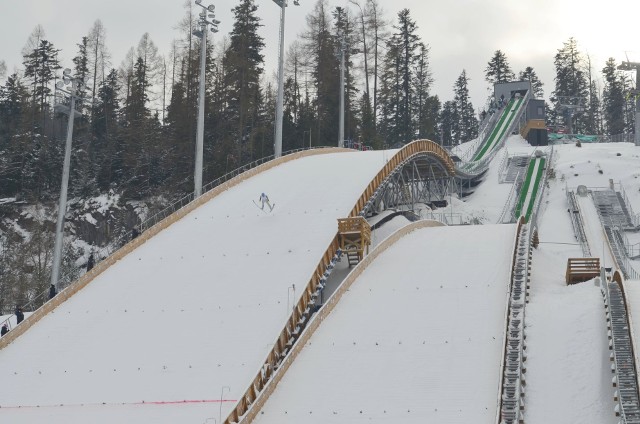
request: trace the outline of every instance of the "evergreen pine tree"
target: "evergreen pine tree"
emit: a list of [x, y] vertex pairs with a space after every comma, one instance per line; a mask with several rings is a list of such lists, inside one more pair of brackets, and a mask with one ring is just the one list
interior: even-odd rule
[[[576, 40], [571, 37], [558, 52], [555, 56], [554, 63], [556, 70], [556, 76], [555, 78], [556, 86], [551, 96], [551, 100], [554, 105], [554, 113], [551, 115], [557, 125], [559, 122], [562, 117], [566, 123], [570, 117], [569, 110], [562, 109], [561, 103], [586, 106], [586, 102], [588, 97], [588, 84], [584, 71], [585, 67], [582, 55], [579, 51]], [[573, 133], [582, 133], [585, 129], [585, 116], [582, 114], [573, 115], [572, 121]]]
[[120, 88], [117, 71], [115, 69], [111, 69], [104, 81], [99, 84], [96, 101], [93, 110], [92, 131], [94, 139], [95, 162], [94, 166], [98, 168], [97, 179], [97, 185], [102, 190], [108, 190], [112, 185], [120, 182], [122, 167], [121, 155], [122, 149], [120, 145], [118, 116], [120, 112], [120, 107], [118, 95]]
[[309, 95], [309, 107], [307, 111], [313, 114], [312, 128], [314, 145], [337, 145], [337, 129], [339, 125], [339, 61], [337, 55], [338, 48], [335, 38], [332, 34], [331, 22], [328, 12], [328, 0], [318, 0], [313, 10], [307, 17], [307, 31], [303, 32], [304, 49], [308, 55], [313, 87], [316, 96]]
[[380, 117], [377, 129], [388, 147], [405, 142], [401, 137], [398, 129], [401, 125], [401, 119], [399, 114], [402, 88], [400, 75], [400, 64], [401, 60], [399, 46], [393, 44], [389, 44], [384, 56], [380, 77], [380, 87], [378, 95], [378, 100], [380, 112]]
[[515, 76], [509, 65], [506, 55], [501, 50], [497, 50], [485, 69], [485, 75], [486, 81], [492, 84], [508, 82], [514, 80]]
[[519, 73], [519, 79], [523, 81], [529, 81], [532, 87], [533, 95], [536, 99], [542, 99], [544, 96], [543, 84], [538, 77], [533, 67], [529, 66]]
[[14, 196], [20, 192], [22, 187], [21, 183], [27, 151], [27, 139], [24, 135], [29, 124], [27, 119], [29, 108], [29, 94], [27, 89], [22, 83], [18, 74], [14, 73], [8, 77], [4, 86], [0, 86], [0, 196], [5, 197]]
[[468, 85], [469, 79], [464, 69], [456, 81], [454, 87], [454, 101], [457, 114], [457, 120], [454, 124], [453, 139], [456, 144], [468, 141], [478, 136], [478, 120], [475, 114], [473, 106], [470, 100]]
[[263, 38], [257, 33], [261, 24], [256, 12], [258, 8], [254, 0], [240, 0], [240, 4], [233, 9], [234, 17], [234, 24], [230, 36], [230, 45], [224, 56], [225, 76], [225, 85], [228, 89], [226, 102], [227, 106], [227, 119], [235, 124], [227, 136], [234, 142], [237, 158], [242, 162], [252, 160], [256, 139], [257, 116], [262, 98], [259, 82], [263, 71], [264, 57], [262, 53], [264, 46]]
[[[51, 92], [50, 84], [55, 78], [56, 71], [61, 69], [58, 59], [58, 54], [60, 50], [54, 48], [53, 44], [46, 40], [41, 40], [39, 45], [25, 56], [23, 63], [25, 67], [24, 76], [32, 81], [32, 91], [33, 101], [32, 106], [34, 114], [40, 114], [40, 134], [44, 134], [46, 122], [46, 114], [48, 111], [48, 103]], [[36, 127], [36, 121], [34, 116], [34, 130]]]
[[623, 87], [623, 83], [620, 73], [616, 67], [616, 62], [614, 58], [609, 58], [606, 63], [602, 71], [604, 78], [603, 105], [603, 113], [605, 132], [609, 135], [615, 135], [623, 133], [625, 129], [625, 118], [624, 114], [625, 102]]
[[417, 26], [411, 17], [409, 9], [403, 9], [398, 14], [398, 23], [394, 28], [396, 31], [391, 38], [390, 43], [397, 46], [399, 55], [399, 69], [401, 81], [397, 114], [399, 119], [397, 131], [399, 139], [404, 143], [410, 142], [414, 137], [414, 127], [412, 106], [413, 86], [417, 54], [421, 45], [417, 33]]
[[417, 137], [421, 139], [424, 138], [433, 138], [437, 132], [436, 127], [437, 118], [440, 106], [438, 98], [430, 96], [429, 91], [433, 80], [429, 64], [429, 60], [428, 56], [429, 50], [428, 46], [420, 43], [416, 64], [416, 69], [413, 86], [414, 90], [414, 112]]
[[452, 101], [446, 101], [443, 105], [440, 115], [439, 124], [441, 137], [440, 138], [442, 145], [450, 147], [454, 146], [455, 134], [457, 130], [457, 124], [459, 120], [455, 103]]

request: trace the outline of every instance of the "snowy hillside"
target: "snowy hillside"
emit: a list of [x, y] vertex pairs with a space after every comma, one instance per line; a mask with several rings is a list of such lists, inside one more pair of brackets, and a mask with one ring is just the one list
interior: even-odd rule
[[[243, 393], [284, 323], [298, 294], [290, 289], [294, 284], [303, 285], [335, 234], [338, 218], [346, 216], [368, 183], [386, 162], [389, 152], [319, 154], [289, 162], [248, 180], [224, 193], [161, 233], [110, 268], [89, 285], [0, 352], [0, 375], [5, 383], [0, 402], [0, 421], [32, 423], [48, 417], [61, 423], [125, 422], [132, 406], [145, 403], [136, 413], [145, 422], [174, 423], [176, 418], [158, 406], [146, 406], [150, 402], [169, 404], [186, 400], [203, 401], [218, 414], [220, 394], [224, 387], [223, 415], [234, 405], [233, 400]], [[178, 405], [181, 416], [190, 422], [202, 422], [212, 414], [205, 405], [196, 402], [192, 406]], [[276, 205], [271, 215], [259, 210], [253, 202], [264, 191]], [[83, 405], [103, 405], [98, 420], [96, 408]]]
[[401, 422], [406, 423], [442, 422], [451, 423], [495, 423], [505, 327], [505, 316], [515, 233], [515, 225], [488, 225], [426, 228], [416, 230], [399, 240], [379, 256], [356, 280], [305, 346], [265, 406], [255, 423]]
[[[605, 314], [600, 290], [592, 281], [569, 287], [564, 283], [567, 258], [582, 256], [567, 209], [566, 192], [582, 184], [592, 189], [621, 183], [635, 212], [640, 210], [640, 149], [630, 144], [559, 145], [552, 148], [531, 148], [520, 136], [512, 136], [495, 158], [481, 185], [464, 201], [450, 196], [447, 208], [419, 211], [422, 217], [442, 216], [452, 221], [485, 225], [419, 229], [395, 242], [360, 275], [295, 360], [256, 421], [261, 422], [480, 422], [495, 423], [503, 343], [508, 277], [514, 237], [514, 225], [493, 225], [507, 218], [513, 183], [503, 183], [504, 161], [512, 155], [532, 156], [539, 149], [552, 161], [538, 220], [540, 244], [533, 254], [530, 297], [526, 317], [526, 423], [616, 423]], [[316, 155], [292, 161], [250, 178], [210, 201], [143, 244], [0, 352], [0, 422], [18, 423], [189, 423], [220, 422], [235, 405], [262, 364], [301, 290], [336, 231], [336, 219], [347, 215], [367, 184], [395, 152], [376, 151]], [[610, 264], [597, 214], [588, 196], [580, 200], [593, 255]], [[635, 334], [640, 334], [640, 292], [637, 281], [625, 281]], [[410, 222], [399, 215], [372, 232], [373, 248]], [[276, 205], [271, 215], [260, 210], [252, 203], [265, 191]], [[330, 295], [349, 270], [343, 262], [336, 269]], [[640, 243], [640, 233], [626, 232], [630, 244]], [[631, 266], [640, 271], [640, 260], [630, 260]]]

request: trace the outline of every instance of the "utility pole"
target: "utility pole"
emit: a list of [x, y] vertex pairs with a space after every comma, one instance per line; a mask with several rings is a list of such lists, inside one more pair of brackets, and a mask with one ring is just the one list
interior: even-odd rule
[[635, 90], [631, 90], [630, 94], [635, 97], [636, 102], [635, 125], [635, 134], [634, 141], [636, 146], [640, 146], [640, 62], [631, 62], [627, 60], [622, 62], [622, 64], [617, 67], [618, 70], [627, 71], [636, 71], [636, 81]]
[[[217, 26], [220, 22], [216, 20], [214, 13], [215, 7], [213, 4], [206, 7], [201, 4], [202, 0], [195, 0], [196, 4], [204, 9], [199, 16], [200, 30], [193, 30], [193, 35], [201, 39], [200, 71], [198, 113], [195, 162], [194, 175], [194, 198], [200, 197], [202, 193], [203, 152], [204, 122], [205, 79], [206, 63], [206, 55], [207, 33], [208, 25], [212, 24], [211, 32], [216, 33], [218, 30]], [[208, 17], [213, 21], [207, 21], [207, 13], [209, 13]]]

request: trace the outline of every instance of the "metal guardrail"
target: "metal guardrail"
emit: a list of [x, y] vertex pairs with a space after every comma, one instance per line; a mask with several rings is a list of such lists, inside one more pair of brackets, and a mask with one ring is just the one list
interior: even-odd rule
[[527, 301], [530, 272], [529, 265], [531, 257], [531, 226], [525, 223], [522, 217], [518, 228], [518, 232], [513, 260], [511, 282], [505, 352], [500, 403], [500, 424], [518, 424], [523, 422], [524, 399], [525, 371], [524, 363], [526, 359], [525, 350], [525, 309]]
[[604, 268], [602, 267], [600, 277], [602, 284], [601, 290], [604, 298], [608, 328], [609, 348], [612, 352], [610, 357], [613, 362], [612, 369], [614, 373], [613, 385], [616, 389], [614, 393], [614, 398], [616, 405], [614, 409], [616, 416], [620, 416], [622, 424], [640, 424], [640, 399], [633, 342], [627, 317], [627, 308], [621, 282], [609, 281]]
[[569, 211], [572, 224], [577, 241], [580, 243], [584, 257], [592, 257], [585, 231], [581, 212], [574, 191], [567, 190], [566, 193], [569, 206]]

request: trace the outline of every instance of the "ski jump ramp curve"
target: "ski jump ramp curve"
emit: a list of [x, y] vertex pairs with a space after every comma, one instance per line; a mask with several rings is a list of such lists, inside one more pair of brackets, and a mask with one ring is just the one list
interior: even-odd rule
[[[16, 328], [11, 338], [3, 338], [0, 353], [0, 377], [6, 387], [0, 401], [0, 421], [15, 423], [86, 423], [140, 422], [173, 423], [178, 417], [185, 422], [198, 422], [226, 416], [251, 381], [289, 315], [292, 306], [300, 296], [299, 284], [305, 281], [335, 234], [337, 218], [349, 216], [365, 193], [376, 188], [371, 185], [398, 155], [393, 151], [345, 152], [331, 151], [298, 155], [293, 161], [282, 157], [276, 165], [249, 174], [200, 201], [177, 217], [170, 217], [154, 232], [146, 233], [81, 281], [71, 290]], [[252, 202], [263, 191], [278, 205], [271, 215], [257, 209]]]

